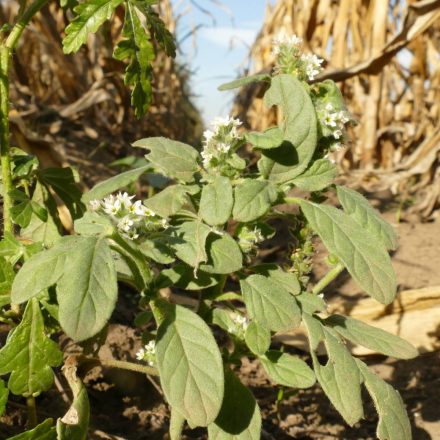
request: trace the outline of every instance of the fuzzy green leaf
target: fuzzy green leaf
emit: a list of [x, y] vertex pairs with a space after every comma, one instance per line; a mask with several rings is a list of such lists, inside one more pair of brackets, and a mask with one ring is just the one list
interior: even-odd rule
[[5, 294], [9, 294], [11, 290], [12, 285], [15, 275], [15, 273], [13, 269], [13, 265], [3, 257], [0, 257], [0, 295]]
[[313, 230], [317, 232], [329, 252], [337, 256], [347, 269], [359, 286], [375, 299], [384, 304], [388, 304], [393, 301], [396, 293], [396, 277], [389, 256], [384, 248], [368, 231], [363, 229], [349, 216], [343, 212], [331, 206], [325, 205], [320, 205], [302, 200], [300, 204], [302, 210]]
[[15, 189], [9, 193], [9, 194], [14, 201], [17, 202], [10, 210], [11, 217], [14, 223], [17, 224], [23, 228], [26, 228], [29, 224], [31, 220], [33, 213], [43, 222], [47, 221], [48, 214], [46, 209], [44, 208], [38, 203], [28, 198], [26, 194], [19, 190]]
[[225, 91], [234, 89], [254, 83], [263, 81], [266, 82], [270, 82], [272, 77], [268, 74], [256, 74], [249, 76], [240, 78], [227, 83], [222, 84], [218, 88], [219, 91]]
[[264, 355], [270, 347], [271, 339], [271, 335], [270, 331], [266, 328], [260, 325], [256, 321], [252, 321], [248, 326], [245, 333], [245, 340], [246, 344], [251, 351], [256, 355]]
[[233, 209], [233, 218], [238, 221], [245, 223], [253, 221], [264, 215], [269, 210], [271, 206], [277, 199], [278, 194], [276, 189], [270, 182], [250, 179], [246, 179], [236, 187], [234, 193], [235, 197], [235, 201]]
[[67, 54], [78, 51], [81, 46], [87, 42], [88, 33], [95, 33], [103, 23], [111, 17], [114, 11], [124, 0], [86, 0], [73, 9], [76, 14], [77, 14], [73, 21], [66, 28], [66, 35], [63, 41], [63, 51]]
[[80, 235], [90, 236], [101, 235], [111, 235], [115, 228], [109, 217], [99, 214], [95, 212], [86, 212], [82, 218], [74, 222], [74, 228], [76, 233]]
[[8, 439], [9, 440], [58, 440], [56, 432], [54, 426], [53, 428], [53, 423], [52, 419], [46, 419], [46, 420], [33, 429], [22, 433]]
[[180, 263], [169, 269], [162, 270], [156, 281], [156, 285], [160, 287], [160, 288], [174, 286], [186, 290], [202, 290], [215, 285], [218, 284], [218, 280], [211, 274], [198, 270], [197, 273], [197, 279], [194, 275], [194, 269], [186, 264]]
[[279, 127], [275, 126], [268, 129], [261, 133], [259, 132], [250, 132], [245, 135], [246, 141], [250, 143], [254, 148], [261, 149], [270, 149], [279, 147], [283, 143], [284, 137], [284, 132]]
[[280, 385], [296, 388], [308, 388], [314, 385], [316, 380], [312, 369], [302, 360], [289, 354], [271, 350], [259, 358], [262, 365], [270, 378]]
[[313, 363], [316, 376], [325, 393], [334, 406], [348, 424], [352, 426], [360, 420], [363, 416], [363, 411], [361, 395], [361, 378], [359, 370], [354, 359], [345, 347], [334, 335], [324, 328], [325, 343], [329, 358], [328, 363], [324, 366], [320, 364], [315, 354], [312, 352]]
[[147, 149], [151, 151], [146, 157], [148, 161], [152, 163], [161, 173], [168, 177], [177, 179], [184, 182], [192, 182], [194, 179], [194, 174], [198, 171], [199, 167], [197, 161], [199, 157], [199, 153], [192, 147], [186, 144], [161, 137], [153, 137], [139, 140], [134, 143], [133, 146]]
[[76, 245], [67, 256], [65, 262], [67, 269], [57, 283], [57, 296], [59, 307], [59, 322], [66, 334], [76, 341], [80, 341], [90, 338], [98, 333], [108, 321], [115, 306], [118, 293], [116, 271], [109, 245], [105, 239], [94, 237], [79, 237]]
[[185, 418], [182, 416], [176, 411], [171, 408], [170, 422], [170, 426], [169, 431], [170, 440], [181, 440], [181, 437], [183, 429], [185, 422]]
[[231, 214], [233, 205], [233, 191], [231, 183], [229, 179], [223, 176], [219, 176], [214, 179], [214, 181], [204, 186], [201, 195], [199, 214], [205, 222], [212, 226], [221, 225], [227, 222]]
[[278, 148], [262, 151], [261, 165], [270, 180], [279, 183], [285, 183], [300, 175], [308, 166], [314, 154], [317, 142], [317, 119], [313, 103], [304, 85], [292, 75], [282, 74], [273, 78], [271, 86], [264, 96], [264, 102], [269, 107], [277, 105], [282, 108], [285, 119], [282, 128], [284, 132], [284, 143]]
[[244, 386], [236, 376], [228, 369], [225, 370], [225, 393], [223, 403], [219, 414], [215, 421], [208, 426], [208, 435], [210, 440], [260, 440], [261, 436], [261, 414], [257, 403], [254, 397], [248, 388]]
[[139, 245], [139, 249], [143, 255], [152, 260], [161, 264], [169, 264], [175, 261], [175, 257], [174, 252], [171, 245], [173, 240], [167, 236], [159, 236], [146, 240]]
[[53, 372], [51, 368], [60, 365], [62, 361], [62, 354], [56, 343], [47, 337], [44, 330], [44, 323], [37, 299], [31, 299], [27, 305], [22, 320], [9, 337], [6, 344], [0, 351], [0, 375], [11, 373], [8, 383], [8, 387], [14, 395], [32, 396], [37, 395], [51, 387], [53, 382]]
[[224, 377], [222, 360], [219, 349], [210, 329], [200, 317], [182, 306], [170, 305], [166, 313], [165, 319], [160, 326], [158, 330], [156, 345], [156, 358], [162, 386], [165, 395], [172, 408], [188, 420], [192, 426], [207, 426], [216, 419], [222, 405], [224, 392]]
[[76, 374], [76, 366], [70, 365], [64, 368], [64, 374], [72, 391], [73, 397], [73, 401], [67, 413], [62, 418], [57, 420], [57, 424], [56, 428], [58, 437], [57, 440], [86, 440], [87, 438], [90, 414], [90, 407], [86, 388]]
[[377, 437], [381, 440], [411, 440], [412, 438], [410, 422], [407, 415], [404, 404], [400, 395], [394, 388], [371, 372], [365, 364], [357, 358], [356, 360], [357, 364], [363, 377], [366, 388], [373, 400], [377, 412], [379, 416], [379, 421], [377, 429]]
[[273, 283], [270, 278], [265, 277], [261, 275], [252, 275], [240, 281], [242, 294], [250, 317], [268, 329], [275, 331], [285, 330], [298, 327], [301, 321], [301, 312], [295, 300], [288, 291], [281, 286]]
[[270, 278], [272, 282], [279, 285], [289, 292], [294, 295], [298, 295], [301, 289], [298, 278], [295, 274], [283, 271], [278, 265], [274, 264], [269, 264], [264, 264], [258, 265], [251, 268], [257, 273], [263, 275]]
[[346, 213], [356, 221], [363, 229], [367, 231], [388, 249], [395, 250], [398, 245], [397, 236], [392, 226], [386, 222], [374, 208], [369, 204], [368, 200], [359, 193], [346, 187], [337, 186], [337, 192], [338, 198]]
[[318, 159], [307, 169], [300, 175], [291, 181], [296, 187], [306, 191], [318, 191], [330, 186], [338, 173], [336, 165], [326, 159]]
[[239, 246], [235, 240], [230, 235], [226, 234], [220, 236], [212, 233], [208, 238], [206, 245], [208, 257], [206, 264], [201, 264], [200, 269], [206, 272], [216, 274], [230, 274], [241, 269], [243, 265], [243, 256]]
[[320, 297], [314, 294], [305, 291], [295, 297], [295, 298], [299, 303], [300, 307], [302, 311], [311, 314], [317, 312], [321, 312], [326, 309], [326, 305], [324, 300]]
[[8, 399], [9, 393], [9, 391], [5, 384], [3, 380], [0, 379], [0, 415], [1, 417], [4, 413]]
[[329, 326], [335, 330], [345, 338], [355, 343], [381, 353], [401, 359], [410, 359], [418, 356], [418, 351], [410, 343], [399, 337], [383, 330], [369, 325], [356, 319], [339, 315], [332, 315], [324, 321], [325, 325]]

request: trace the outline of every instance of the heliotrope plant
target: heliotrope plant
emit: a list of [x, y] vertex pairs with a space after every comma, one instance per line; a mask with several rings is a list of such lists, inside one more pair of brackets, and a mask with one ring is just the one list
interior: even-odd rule
[[[317, 381], [336, 409], [351, 427], [364, 417], [361, 390], [364, 385], [373, 400], [379, 416], [377, 435], [381, 440], [410, 440], [411, 429], [400, 394], [371, 371], [362, 360], [352, 356], [345, 342], [350, 341], [386, 355], [404, 359], [415, 357], [417, 352], [407, 341], [349, 317], [327, 314], [324, 295], [330, 282], [346, 269], [361, 289], [384, 305], [394, 301], [397, 283], [387, 251], [397, 248], [395, 233], [359, 193], [334, 183], [338, 170], [327, 156], [344, 142], [350, 117], [337, 86], [331, 81], [309, 83], [321, 70], [321, 59], [303, 53], [298, 37], [282, 37], [276, 41], [277, 64], [272, 76], [259, 75], [238, 80], [223, 86], [224, 90], [257, 81], [267, 81], [264, 104], [281, 108], [283, 122], [262, 132], [245, 132], [236, 118], [216, 119], [204, 135], [202, 149], [160, 137], [138, 140], [133, 146], [147, 150], [147, 166], [118, 175], [96, 186], [76, 203], [81, 207], [74, 223], [75, 236], [38, 235], [52, 217], [32, 209], [31, 218], [39, 227], [24, 227], [17, 238], [8, 233], [0, 245], [5, 303], [13, 306], [2, 315], [15, 326], [0, 354], [0, 374], [9, 374], [8, 389], [15, 394], [34, 397], [52, 386], [53, 368], [60, 365], [63, 357], [54, 341], [47, 337], [49, 329], [61, 331], [78, 343], [100, 338], [112, 315], [118, 295], [118, 281], [129, 284], [139, 294], [139, 314], [135, 321], [145, 329], [144, 345], [133, 361], [100, 361], [107, 366], [134, 370], [157, 376], [171, 411], [170, 438], [179, 439], [186, 422], [191, 427], [207, 427], [209, 439], [260, 439], [262, 421], [257, 401], [236, 375], [243, 356], [260, 363], [274, 384], [295, 389], [310, 388]], [[68, 362], [67, 369], [74, 395], [71, 416], [58, 420], [56, 431], [47, 420], [34, 429], [49, 438], [86, 439], [89, 405], [85, 388], [74, 374], [76, 363], [100, 360], [84, 354]], [[304, 326], [308, 334], [311, 362], [270, 347], [273, 334]], [[169, 179], [169, 185], [144, 201], [119, 191], [145, 172], [153, 170]], [[283, 238], [290, 248], [276, 263], [263, 263], [260, 248], [277, 233], [273, 219], [281, 219], [290, 227]], [[316, 234], [328, 250], [329, 273], [316, 283], [310, 282]], [[47, 197], [44, 182], [36, 184], [33, 197]], [[329, 194], [336, 195], [342, 208], [325, 203]], [[325, 364], [318, 356], [318, 347], [327, 353]], [[294, 188], [301, 190], [305, 197], [291, 196]], [[259, 162], [248, 161], [250, 148]], [[23, 318], [17, 325], [16, 319], [24, 309]]]

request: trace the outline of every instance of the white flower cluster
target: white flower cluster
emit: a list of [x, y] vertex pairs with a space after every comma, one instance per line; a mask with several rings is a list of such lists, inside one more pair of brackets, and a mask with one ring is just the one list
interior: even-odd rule
[[[350, 118], [346, 111], [343, 110], [337, 111], [331, 103], [327, 103], [323, 109], [318, 111], [318, 115], [322, 124], [330, 131], [332, 136], [338, 141], [343, 138], [345, 128], [345, 124], [349, 122]], [[337, 142], [333, 146], [335, 150], [340, 149], [341, 145], [340, 142]]]
[[324, 60], [318, 57], [317, 55], [309, 53], [302, 53], [302, 47], [303, 39], [295, 35], [288, 36], [285, 34], [279, 34], [273, 41], [273, 47], [272, 51], [277, 60], [277, 65], [276, 69], [282, 73], [293, 73], [297, 75], [302, 79], [314, 80], [317, 75], [322, 71], [322, 64]]
[[247, 317], [243, 315], [236, 313], [231, 317], [233, 325], [234, 326], [232, 326], [228, 328], [228, 332], [235, 335], [236, 336], [241, 339], [244, 339], [244, 335], [249, 324], [249, 321]]
[[212, 129], [204, 131], [203, 149], [201, 153], [203, 165], [205, 168], [209, 168], [217, 163], [221, 163], [222, 159], [230, 153], [232, 148], [239, 137], [238, 132], [238, 128], [242, 123], [240, 120], [232, 117], [217, 117], [210, 124]]
[[156, 345], [154, 340], [152, 340], [147, 344], [136, 353], [136, 358], [140, 361], [145, 361], [149, 366], [153, 366], [155, 365], [155, 361]]
[[120, 192], [116, 195], [111, 195], [101, 200], [91, 200], [90, 207], [92, 211], [104, 213], [108, 216], [117, 227], [120, 233], [126, 237], [133, 240], [139, 238], [139, 234], [143, 229], [150, 230], [159, 227], [166, 227], [167, 223], [165, 219], [159, 219], [154, 212], [143, 205], [141, 200], [131, 202], [134, 197], [125, 192], [123, 193]]
[[261, 230], [255, 226], [252, 230], [247, 226], [243, 226], [238, 235], [239, 241], [238, 243], [243, 252], [247, 253], [252, 251], [255, 247], [256, 244], [263, 242], [266, 239], [263, 235]]

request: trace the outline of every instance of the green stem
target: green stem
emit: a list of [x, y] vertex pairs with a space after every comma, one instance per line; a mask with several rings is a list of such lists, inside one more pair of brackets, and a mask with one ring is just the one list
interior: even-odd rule
[[100, 365], [106, 367], [127, 370], [141, 373], [152, 376], [158, 376], [159, 374], [156, 368], [144, 365], [133, 363], [132, 362], [109, 359], [106, 360], [94, 357], [88, 357], [80, 355], [80, 356], [75, 357], [79, 364], [85, 364]]
[[331, 269], [314, 287], [312, 291], [312, 293], [316, 295], [318, 294], [329, 284], [343, 271], [345, 267], [340, 263], [339, 263]]
[[28, 419], [28, 428], [31, 429], [37, 426], [38, 420], [37, 422], [37, 417], [36, 404], [35, 397], [31, 396], [27, 398]]
[[302, 200], [301, 198], [293, 197], [285, 197], [284, 199], [284, 203], [291, 204], [299, 204], [303, 201]]

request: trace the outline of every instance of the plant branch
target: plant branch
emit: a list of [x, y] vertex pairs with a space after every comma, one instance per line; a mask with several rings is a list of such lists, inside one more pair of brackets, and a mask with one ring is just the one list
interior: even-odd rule
[[38, 424], [37, 419], [36, 404], [35, 397], [31, 396], [29, 396], [26, 401], [27, 405], [28, 413], [28, 428], [32, 429], [33, 428]]
[[328, 285], [343, 271], [345, 267], [340, 263], [339, 263], [331, 269], [314, 287], [312, 291], [312, 293], [316, 295], [318, 294]]

